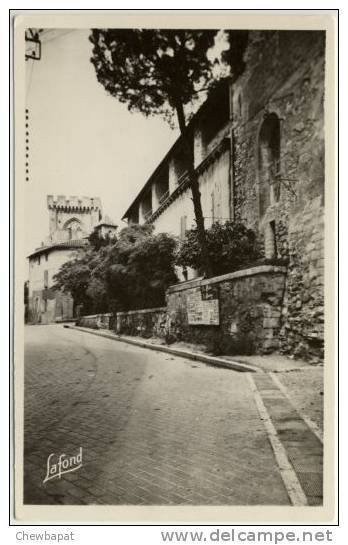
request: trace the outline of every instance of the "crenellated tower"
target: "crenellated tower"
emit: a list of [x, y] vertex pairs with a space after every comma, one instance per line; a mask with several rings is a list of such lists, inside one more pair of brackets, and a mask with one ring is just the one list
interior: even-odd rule
[[102, 218], [102, 211], [101, 202], [99, 197], [84, 197], [60, 195], [56, 197], [49, 195], [47, 197], [47, 205], [49, 212], [49, 237], [48, 242], [59, 242], [69, 240], [75, 240], [87, 237]]

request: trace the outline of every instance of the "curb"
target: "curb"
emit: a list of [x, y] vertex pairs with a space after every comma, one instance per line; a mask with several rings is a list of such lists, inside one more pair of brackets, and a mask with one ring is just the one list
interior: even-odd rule
[[230, 369], [241, 372], [263, 372], [262, 370], [250, 366], [246, 364], [233, 361], [225, 360], [225, 359], [187, 351], [186, 350], [176, 349], [161, 345], [147, 343], [143, 341], [134, 340], [106, 333], [77, 326], [64, 325], [67, 328], [77, 330], [113, 340], [123, 342], [140, 347], [162, 352], [190, 359], [219, 367], [229, 368]]

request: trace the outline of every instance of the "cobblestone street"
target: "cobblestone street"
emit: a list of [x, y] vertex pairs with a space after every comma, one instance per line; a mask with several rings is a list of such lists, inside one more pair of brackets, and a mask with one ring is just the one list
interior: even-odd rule
[[[290, 500], [254, 398], [248, 375], [187, 360], [55, 325], [45, 326], [30, 326], [26, 328], [25, 393], [25, 433], [24, 504], [108, 504], [157, 505], [161, 504], [236, 505], [288, 505]], [[292, 450], [292, 464], [296, 467], [296, 455], [301, 456], [302, 464], [299, 472], [305, 471], [304, 490], [313, 503], [320, 503], [321, 492], [318, 488], [321, 459], [320, 444], [291, 408], [291, 425], [305, 437], [303, 452], [296, 446], [294, 433], [289, 435], [286, 425], [289, 420], [287, 402], [265, 373], [263, 381], [259, 380], [261, 390], [277, 403], [276, 423]], [[81, 446], [83, 451], [83, 464], [81, 468], [44, 483], [48, 456], [52, 453], [70, 456], [76, 454]], [[317, 460], [317, 468], [313, 471], [313, 459]], [[305, 489], [309, 481], [314, 491]]]

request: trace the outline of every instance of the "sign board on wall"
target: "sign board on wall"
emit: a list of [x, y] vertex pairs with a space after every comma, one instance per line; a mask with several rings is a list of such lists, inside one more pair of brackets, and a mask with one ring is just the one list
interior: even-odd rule
[[189, 325], [219, 325], [219, 303], [217, 287], [209, 286], [208, 285], [190, 289], [187, 295], [187, 305], [188, 321]]

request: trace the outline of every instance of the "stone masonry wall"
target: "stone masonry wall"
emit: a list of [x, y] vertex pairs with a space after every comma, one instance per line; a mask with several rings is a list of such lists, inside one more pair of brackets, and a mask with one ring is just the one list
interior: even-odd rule
[[[235, 151], [234, 164], [233, 197], [235, 219], [244, 223], [257, 232], [260, 249], [267, 258], [275, 245], [275, 258], [284, 258], [289, 262], [283, 313], [284, 323], [281, 334], [280, 351], [314, 361], [322, 360], [324, 347], [323, 317], [324, 277], [324, 105], [325, 33], [320, 31], [252, 31], [248, 48], [245, 55], [246, 70], [233, 87], [234, 147]], [[278, 199], [271, 198], [265, 210], [261, 198], [262, 194], [260, 164], [260, 147], [261, 129], [268, 116], [275, 116], [279, 121], [280, 132], [278, 173], [276, 179], [279, 186]]]
[[[282, 308], [285, 285], [286, 268], [266, 265], [256, 267], [205, 280], [197, 280], [170, 287], [167, 292], [168, 329], [173, 340], [205, 344], [215, 352], [238, 354], [245, 353], [267, 353], [279, 349], [279, 335], [281, 327]], [[196, 314], [203, 316], [202, 311], [197, 303], [197, 290], [202, 290], [202, 307], [204, 304], [206, 287], [214, 288], [211, 296], [218, 300], [220, 321], [216, 322], [213, 307], [211, 326], [207, 322], [203, 325], [189, 323], [190, 302], [193, 298], [196, 302]]]
[[166, 311], [166, 307], [159, 307], [157, 308], [138, 310], [134, 310], [126, 312], [118, 312], [116, 316], [115, 331], [119, 334], [141, 336], [146, 338], [153, 337], [165, 337], [166, 333], [166, 324], [167, 320]]
[[94, 329], [111, 329], [113, 324], [113, 317], [111, 313], [107, 313], [103, 314], [100, 314], [84, 316], [80, 318], [77, 322], [79, 326], [86, 327]]
[[281, 332], [281, 350], [285, 353], [292, 354], [296, 357], [310, 359], [314, 362], [323, 359], [324, 319], [324, 216], [321, 197], [317, 198], [309, 201], [302, 211], [292, 217], [289, 223], [289, 251], [290, 255], [283, 311], [283, 326]]
[[81, 317], [76, 323], [80, 326], [95, 329], [106, 329], [113, 330], [118, 334], [122, 335], [139, 336], [147, 338], [154, 337], [165, 337], [166, 333], [166, 307], [158, 307], [158, 308], [135, 310], [124, 312], [119, 312], [114, 315], [110, 313], [91, 315]]
[[199, 279], [181, 283], [170, 287], [167, 291], [167, 307], [118, 312], [115, 320], [110, 313], [82, 317], [77, 324], [95, 329], [114, 329], [117, 334], [135, 336], [164, 338], [169, 343], [177, 341], [191, 342], [206, 345], [209, 350], [215, 353], [236, 354], [269, 353], [279, 349], [281, 331], [284, 327], [282, 312], [285, 286], [286, 268], [272, 265], [263, 265], [208, 279]]

